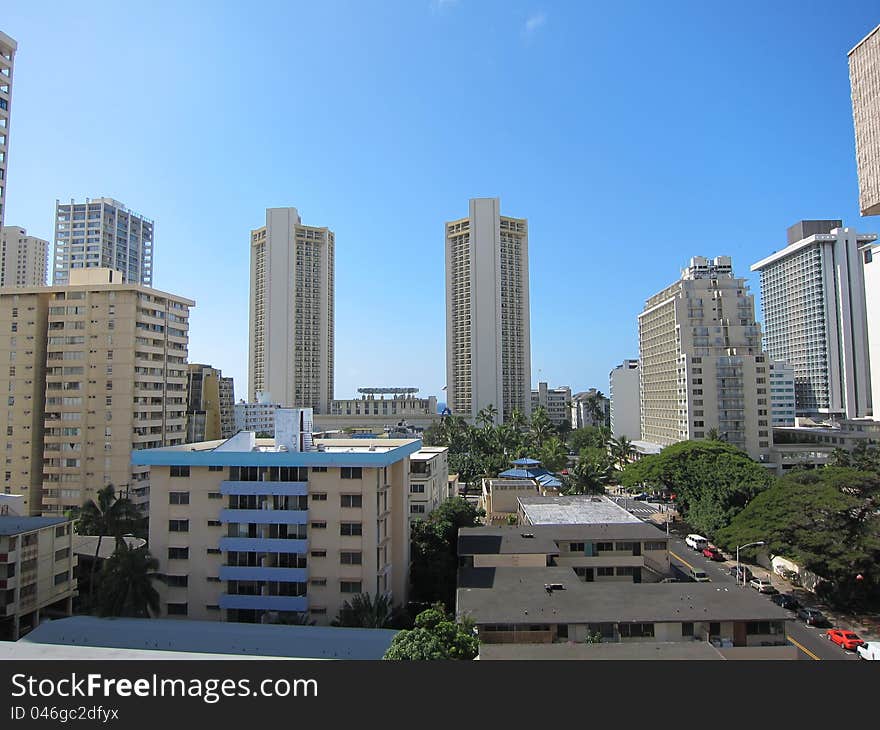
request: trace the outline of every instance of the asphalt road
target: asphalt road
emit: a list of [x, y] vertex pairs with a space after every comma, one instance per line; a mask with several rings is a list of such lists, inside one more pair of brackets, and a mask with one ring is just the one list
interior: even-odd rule
[[[807, 627], [792, 610], [792, 621], [788, 622], [787, 633], [789, 640], [798, 650], [798, 659], [811, 660], [859, 660], [857, 653], [845, 651], [825, 638], [826, 628]], [[704, 570], [712, 582], [727, 584], [734, 590], [755, 591], [749, 586], [737, 586], [733, 577], [729, 573], [729, 564], [713, 561], [696, 552], [686, 545], [683, 539], [674, 534], [669, 534], [669, 551], [672, 565], [680, 570], [677, 574], [680, 578], [689, 573], [691, 567]], [[659, 511], [659, 507], [655, 504], [609, 495], [620, 505], [642, 519]], [[770, 601], [769, 595], [758, 595], [761, 599]]]

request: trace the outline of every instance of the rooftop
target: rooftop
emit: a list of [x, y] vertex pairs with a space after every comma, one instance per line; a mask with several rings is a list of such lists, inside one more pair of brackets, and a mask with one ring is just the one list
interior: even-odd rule
[[519, 498], [520, 507], [530, 525], [567, 525], [605, 523], [632, 523], [642, 525], [642, 521], [608, 498], [583, 495], [573, 496], [532, 496]]
[[507, 526], [486, 526], [458, 529], [458, 555], [503, 554], [559, 554], [558, 541], [579, 541], [596, 539], [647, 540], [665, 539], [666, 535], [653, 525], [639, 521], [636, 523], [604, 523]]
[[[647, 583], [583, 582], [570, 567], [526, 568], [460, 568], [456, 604], [458, 615], [469, 615], [478, 623], [586, 623], [784, 620], [792, 618], [789, 613], [750, 590], [732, 584], [700, 583]], [[563, 584], [565, 589], [548, 591], [545, 586], [552, 583]]]
[[70, 519], [63, 517], [32, 517], [14, 516], [10, 515], [8, 516], [0, 516], [0, 536], [9, 536], [33, 531], [56, 525], [67, 523]]
[[721, 651], [708, 642], [703, 641], [673, 642], [643, 642], [604, 643], [590, 644], [569, 642], [565, 643], [539, 644], [481, 644], [479, 651], [479, 660], [724, 660]]

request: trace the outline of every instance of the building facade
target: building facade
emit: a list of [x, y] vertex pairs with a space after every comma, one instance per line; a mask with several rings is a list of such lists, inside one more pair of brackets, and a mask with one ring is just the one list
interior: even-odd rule
[[751, 270], [760, 272], [764, 323], [764, 348], [771, 360], [783, 360], [794, 367], [797, 415], [844, 414], [849, 418], [864, 417], [872, 413], [865, 297], [864, 267], [860, 248], [876, 240], [876, 234], [861, 234], [850, 228], [841, 227], [840, 221], [802, 221], [788, 229], [788, 246], [752, 265]]
[[83, 202], [56, 203], [55, 247], [52, 282], [55, 286], [71, 283], [70, 272], [77, 269], [108, 268], [121, 272], [124, 283], [153, 287], [154, 222], [111, 198], [87, 199]]
[[71, 616], [73, 599], [76, 594], [74, 576], [77, 561], [73, 548], [73, 521], [66, 518], [25, 517], [0, 513], [0, 639], [14, 641], [38, 625], [42, 617]]
[[769, 363], [770, 371], [770, 398], [772, 422], [772, 427], [794, 427], [796, 422], [795, 381], [794, 368], [783, 361], [773, 361]]
[[17, 45], [15, 41], [0, 30], [0, 230], [4, 225], [4, 221], [7, 197], [8, 159], [10, 120], [12, 97], [12, 90], [14, 63]]
[[251, 232], [250, 335], [249, 397], [253, 400], [258, 392], [269, 393], [273, 400], [287, 406], [312, 408], [316, 414], [326, 414], [333, 399], [334, 369], [334, 346], [335, 236], [327, 227], [303, 226], [296, 208], [268, 208], [266, 212], [266, 225]]
[[[420, 440], [358, 439], [316, 440], [312, 449], [299, 450], [276, 429], [276, 439], [256, 439], [253, 433], [243, 431], [225, 443], [132, 452], [134, 462], [152, 469], [153, 492], [149, 545], [168, 581], [160, 586], [161, 616], [239, 622], [272, 622], [306, 614], [320, 626], [332, 622], [343, 603], [359, 593], [390, 594], [395, 604], [406, 604], [408, 586], [410, 457], [421, 448]], [[276, 426], [291, 412], [281, 409]]]
[[639, 386], [639, 360], [628, 359], [611, 370], [609, 377], [610, 415], [610, 425], [613, 438], [618, 439], [624, 437], [632, 441], [640, 440], [641, 434], [641, 428]]
[[220, 424], [221, 438], [229, 438], [235, 434], [235, 412], [234, 379], [231, 377], [220, 377], [219, 382], [220, 414]]
[[187, 367], [187, 410], [186, 443], [194, 443], [229, 438], [232, 434], [223, 435], [222, 413], [224, 405], [222, 401], [223, 395], [229, 397], [229, 392], [221, 393], [221, 381], [223, 380], [221, 371], [209, 365], [190, 363]]
[[242, 400], [234, 405], [234, 432], [251, 431], [259, 435], [267, 435], [274, 432], [276, 411], [281, 408], [281, 404], [272, 401], [268, 393], [258, 393], [256, 402], [246, 402]]
[[424, 446], [417, 452], [410, 456], [409, 497], [409, 507], [408, 511], [410, 520], [424, 519], [439, 506], [447, 498], [448, 480], [448, 448]]
[[575, 393], [571, 400], [571, 418], [572, 428], [597, 427], [604, 427], [608, 425], [610, 416], [610, 400], [597, 389], [592, 388], [587, 391]]
[[543, 408], [547, 414], [550, 421], [553, 425], [558, 426], [566, 422], [572, 423], [571, 413], [572, 395], [570, 386], [561, 386], [551, 389], [546, 382], [540, 382], [537, 389], [531, 389], [531, 409], [533, 413], [538, 407]]
[[27, 234], [26, 229], [15, 226], [5, 226], [0, 229], [0, 287], [30, 287], [45, 286], [48, 268], [49, 242]]
[[111, 483], [143, 507], [149, 499], [149, 468], [130, 466], [131, 450], [184, 443], [186, 432], [186, 364], [191, 300], [138, 285], [123, 284], [120, 272], [103, 269], [71, 272], [71, 285], [0, 291], [0, 389], [8, 394], [5, 469], [0, 472], [0, 485], [6, 493], [23, 495], [27, 514], [57, 515], [82, 504], [104, 486]]
[[859, 204], [861, 215], [880, 215], [880, 24], [850, 51], [848, 55], [859, 184]]
[[445, 226], [447, 341], [447, 402], [452, 413], [474, 421], [481, 410], [490, 406], [497, 410], [496, 422], [504, 422], [516, 409], [528, 417], [531, 403], [530, 336], [528, 250], [528, 220], [501, 216], [499, 198], [470, 199], [468, 217], [448, 222]]
[[685, 440], [707, 438], [713, 428], [723, 440], [743, 449], [754, 459], [765, 456], [772, 442], [769, 397], [769, 363], [761, 348], [761, 330], [755, 319], [753, 298], [744, 279], [733, 276], [731, 258], [723, 256], [712, 259], [693, 257], [677, 282], [647, 300], [639, 321], [641, 440], [663, 446]]

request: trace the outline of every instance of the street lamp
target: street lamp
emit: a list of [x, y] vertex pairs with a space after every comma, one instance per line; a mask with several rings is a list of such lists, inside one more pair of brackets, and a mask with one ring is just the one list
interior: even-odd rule
[[[758, 541], [739, 546], [737, 546], [736, 551], [736, 555], [737, 573], [736, 577], [737, 583], [739, 583], [740, 563], [739, 553], [741, 549], [753, 546], [762, 546], [766, 544], [765, 541]], [[743, 570], [743, 579], [742, 584], [744, 587], [746, 583], [745, 578], [745, 573]]]

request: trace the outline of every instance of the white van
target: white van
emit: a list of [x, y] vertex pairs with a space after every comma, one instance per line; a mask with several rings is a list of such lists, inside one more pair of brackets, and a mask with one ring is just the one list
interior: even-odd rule
[[701, 551], [708, 546], [708, 539], [697, 534], [688, 534], [685, 541], [687, 545], [696, 551]]
[[880, 642], [868, 642], [856, 648], [857, 649], [857, 653], [862, 659], [871, 660], [880, 660]]

